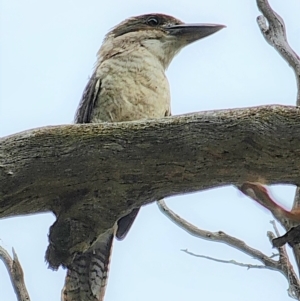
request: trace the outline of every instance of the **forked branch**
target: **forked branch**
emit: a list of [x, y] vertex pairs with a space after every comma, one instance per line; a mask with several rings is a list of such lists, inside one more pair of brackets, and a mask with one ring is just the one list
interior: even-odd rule
[[24, 274], [21, 265], [15, 252], [13, 248], [12, 250], [13, 254], [13, 259], [9, 254], [4, 248], [0, 246], [0, 258], [3, 262], [6, 267], [7, 270], [10, 277], [10, 279], [18, 301], [30, 301], [30, 298], [28, 293], [26, 287], [24, 279]]

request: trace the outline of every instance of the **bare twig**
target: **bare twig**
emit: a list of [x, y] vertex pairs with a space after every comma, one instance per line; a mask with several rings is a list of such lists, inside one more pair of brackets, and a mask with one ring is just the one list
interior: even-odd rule
[[280, 233], [274, 220], [270, 221], [270, 222], [272, 225], [274, 229], [275, 233], [277, 237], [280, 236]]
[[[288, 256], [286, 251], [285, 246], [282, 246], [277, 248], [279, 252], [279, 261], [287, 266], [290, 264]], [[274, 229], [276, 236], [270, 231], [269, 230], [267, 234], [270, 240], [271, 245], [272, 244], [272, 240], [276, 237], [280, 236], [280, 234], [276, 225], [275, 221], [270, 221]]]
[[[280, 259], [277, 261], [266, 255], [260, 251], [248, 246], [245, 242], [227, 234], [222, 231], [212, 232], [198, 228], [188, 222], [169, 209], [163, 200], [157, 201], [157, 203], [160, 210], [173, 222], [191, 235], [207, 240], [224, 243], [248, 255], [264, 264], [264, 268], [280, 272], [287, 278], [289, 285], [288, 293], [291, 297], [298, 300], [300, 299], [300, 284], [297, 276], [293, 269], [292, 265], [289, 261], [284, 247], [278, 248]], [[196, 256], [224, 263], [228, 263], [251, 268], [263, 268], [262, 266], [258, 265], [249, 266], [248, 264], [239, 263], [233, 260], [227, 261], [214, 258], [202, 255]], [[272, 240], [276, 237], [272, 232], [268, 232], [269, 239]]]
[[286, 31], [284, 22], [282, 18], [272, 9], [267, 0], [257, 0], [257, 5], [259, 9], [263, 15], [257, 16], [257, 22], [260, 29], [264, 37], [269, 44], [275, 48], [278, 52], [284, 59], [293, 69], [295, 73], [297, 86], [297, 105], [300, 106], [300, 59], [299, 57], [290, 46], [287, 41]]
[[258, 260], [264, 264], [268, 268], [273, 270], [280, 271], [279, 263], [263, 253], [249, 246], [243, 241], [229, 235], [222, 231], [214, 232], [209, 231], [200, 229], [191, 224], [179, 216], [169, 209], [163, 200], [159, 200], [158, 205], [159, 209], [173, 222], [191, 235], [207, 240], [226, 244]]
[[248, 269], [252, 268], [261, 269], [271, 269], [272, 271], [272, 268], [270, 268], [264, 265], [257, 265], [241, 263], [234, 260], [223, 260], [215, 258], [208, 256], [196, 254], [191, 252], [186, 249], [184, 250], [180, 250], [190, 255], [200, 258], [209, 259], [207, 260], [215, 261], [221, 263], [231, 264], [243, 267], [245, 267]]
[[13, 254], [13, 260], [9, 254], [4, 248], [0, 246], [0, 258], [3, 262], [6, 267], [10, 277], [13, 288], [17, 297], [17, 301], [30, 301], [30, 298], [26, 288], [23, 271], [21, 265], [15, 252], [13, 248], [12, 250]]

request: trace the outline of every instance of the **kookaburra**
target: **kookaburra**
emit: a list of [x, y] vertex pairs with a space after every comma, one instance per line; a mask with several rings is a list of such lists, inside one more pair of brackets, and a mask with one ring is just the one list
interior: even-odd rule
[[[144, 119], [161, 118], [171, 115], [169, 85], [165, 72], [175, 55], [184, 47], [198, 40], [208, 36], [222, 29], [224, 25], [210, 24], [187, 24], [171, 16], [155, 13], [129, 18], [118, 25], [108, 32], [97, 55], [97, 60], [94, 71], [85, 89], [76, 114], [75, 123], [92, 123], [132, 121]], [[140, 208], [135, 208], [127, 215], [120, 218], [112, 229], [100, 235], [95, 244], [87, 251], [75, 257], [72, 264], [68, 266], [68, 271], [62, 297], [63, 301], [96, 301], [103, 300], [107, 279], [111, 251], [114, 236], [119, 239], [123, 239], [128, 232]]]

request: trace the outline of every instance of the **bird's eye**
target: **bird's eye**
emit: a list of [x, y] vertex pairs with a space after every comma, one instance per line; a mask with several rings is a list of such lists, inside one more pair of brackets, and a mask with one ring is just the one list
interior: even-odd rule
[[151, 26], [155, 26], [159, 25], [159, 21], [158, 18], [154, 17], [149, 17], [147, 20], [147, 24]]

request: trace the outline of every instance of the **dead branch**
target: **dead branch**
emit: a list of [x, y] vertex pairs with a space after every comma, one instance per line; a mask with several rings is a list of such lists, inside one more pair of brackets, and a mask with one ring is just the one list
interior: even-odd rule
[[249, 246], [243, 241], [227, 234], [223, 231], [213, 232], [206, 230], [200, 229], [182, 218], [171, 210], [167, 206], [163, 200], [157, 202], [159, 208], [163, 213], [166, 216], [174, 223], [181, 228], [193, 236], [203, 239], [215, 242], [224, 243], [238, 250], [263, 263], [267, 268], [278, 271], [282, 272], [277, 261], [272, 259], [268, 256], [264, 254], [260, 251], [253, 248]]
[[15, 252], [13, 248], [12, 250], [13, 254], [13, 260], [7, 251], [2, 247], [0, 245], [0, 258], [3, 262], [6, 267], [7, 270], [10, 277], [10, 279], [18, 301], [30, 301], [30, 298], [28, 293], [26, 287], [24, 279], [24, 274], [21, 265]]
[[196, 253], [191, 252], [186, 249], [187, 250], [180, 250], [190, 255], [195, 257], [202, 258], [220, 263], [223, 263], [230, 264], [242, 267], [246, 267], [248, 269], [268, 269], [272, 270], [273, 269], [264, 265], [257, 265], [244, 263], [238, 262], [234, 260], [224, 260], [208, 256], [204, 255], [194, 254]]
[[257, 22], [260, 29], [263, 35], [266, 40], [281, 56], [290, 66], [294, 70], [296, 78], [297, 88], [298, 93], [297, 96], [297, 105], [300, 106], [300, 59], [299, 57], [290, 46], [287, 40], [285, 25], [283, 20], [271, 7], [267, 0], [257, 0], [257, 5], [259, 9], [263, 15], [257, 16]]
[[[190, 234], [199, 238], [207, 240], [226, 244], [234, 248], [263, 263], [265, 269], [277, 271], [285, 276], [289, 284], [289, 295], [298, 301], [300, 297], [300, 284], [286, 253], [284, 247], [278, 248], [279, 254], [279, 260], [277, 261], [266, 255], [260, 251], [249, 246], [243, 241], [227, 234], [222, 231], [214, 232], [197, 228], [179, 216], [169, 209], [163, 200], [157, 202], [159, 208], [171, 221]], [[239, 263], [233, 260], [226, 261], [202, 255], [196, 256], [224, 263], [228, 263], [250, 268], [262, 268], [261, 264], [252, 266], [248, 264]], [[268, 235], [271, 241], [275, 238], [270, 231]]]
[[[289, 284], [288, 293], [290, 297], [299, 300], [300, 296], [300, 283], [298, 278], [290, 261], [285, 247], [283, 246], [284, 247], [279, 247], [277, 248], [279, 252], [279, 261], [281, 265], [281, 268], [283, 272], [286, 277]], [[267, 236], [268, 236], [271, 243], [272, 245], [274, 240], [279, 234], [275, 221], [271, 221], [271, 225], [272, 224], [276, 234], [276, 236], [270, 231], [268, 231]]]

